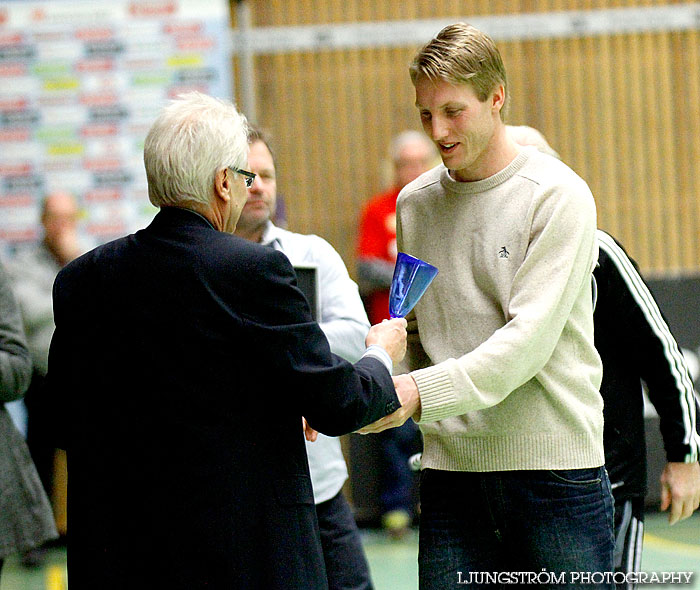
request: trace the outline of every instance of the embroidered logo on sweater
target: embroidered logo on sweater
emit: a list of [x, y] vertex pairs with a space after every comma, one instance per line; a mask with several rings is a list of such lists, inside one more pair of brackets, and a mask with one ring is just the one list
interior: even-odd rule
[[504, 246], [500, 249], [499, 254], [499, 258], [503, 258], [505, 259], [509, 258], [510, 253], [509, 252], [506, 247], [507, 246]]

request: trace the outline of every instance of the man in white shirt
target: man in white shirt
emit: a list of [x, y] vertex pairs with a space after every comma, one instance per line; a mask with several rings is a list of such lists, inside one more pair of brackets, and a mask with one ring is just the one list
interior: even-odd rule
[[[328, 242], [319, 236], [294, 233], [275, 226], [270, 219], [275, 210], [277, 193], [275, 161], [267, 139], [260, 131], [253, 129], [249, 135], [250, 148], [247, 167], [257, 176], [248, 190], [248, 199], [244, 207], [235, 232], [239, 236], [284, 252], [294, 266], [312, 266], [318, 268], [320, 314], [317, 319], [329, 342], [333, 352], [353, 363], [365, 352], [365, 338], [370, 326], [356, 285], [349, 275], [342, 258]], [[315, 441], [307, 440], [307, 452], [330, 590], [339, 589], [372, 589], [368, 566], [352, 511], [342, 492], [342, 486], [349, 476], [338, 439], [319, 434]]]

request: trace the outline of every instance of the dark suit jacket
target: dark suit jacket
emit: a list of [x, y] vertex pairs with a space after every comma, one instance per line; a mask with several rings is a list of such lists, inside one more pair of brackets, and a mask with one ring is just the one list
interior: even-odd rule
[[118, 588], [316, 589], [327, 588], [302, 431], [302, 415], [316, 429], [331, 436], [350, 432], [399, 408], [390, 374], [378, 360], [367, 357], [353, 366], [330, 352], [325, 336], [314, 321], [288, 259], [279, 252], [215, 230], [203, 217], [185, 209], [164, 208], [148, 228], [93, 250], [65, 267], [53, 286], [56, 330], [50, 350], [48, 388], [68, 453], [68, 569], [71, 590]]

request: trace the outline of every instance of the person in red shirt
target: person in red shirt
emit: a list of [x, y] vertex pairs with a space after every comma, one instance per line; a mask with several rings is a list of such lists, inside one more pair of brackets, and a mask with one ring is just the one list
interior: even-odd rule
[[[364, 206], [360, 221], [357, 254], [357, 268], [358, 282], [368, 315], [372, 323], [378, 323], [389, 316], [389, 289], [397, 256], [395, 211], [398, 194], [403, 187], [440, 162], [435, 146], [424, 133], [410, 130], [401, 133], [392, 140], [390, 153], [393, 172], [392, 187], [383, 192], [375, 195]], [[421, 450], [422, 444], [419, 430], [416, 424], [410, 420], [398, 428], [390, 429], [376, 435], [381, 449], [382, 487], [381, 491], [382, 523], [392, 537], [400, 538], [407, 532], [415, 512], [413, 501], [413, 486], [414, 476], [408, 464], [409, 457]]]
[[437, 154], [433, 145], [424, 134], [412, 129], [401, 133], [392, 140], [391, 149], [391, 157], [393, 168], [393, 185], [387, 190], [372, 197], [365, 205], [362, 211], [359, 228], [359, 238], [357, 250], [357, 265], [358, 283], [371, 322], [376, 323], [389, 317], [388, 296], [397, 254], [395, 212], [396, 200], [402, 188], [438, 163]]

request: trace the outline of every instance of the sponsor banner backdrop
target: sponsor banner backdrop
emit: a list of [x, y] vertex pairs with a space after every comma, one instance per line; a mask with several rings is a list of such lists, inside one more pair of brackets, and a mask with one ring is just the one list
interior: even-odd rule
[[9, 249], [40, 236], [38, 221], [40, 199], [49, 191], [60, 189], [75, 193], [85, 213], [82, 228], [87, 242], [98, 243], [132, 232], [148, 223], [157, 210], [149, 204], [142, 155], [144, 138], [154, 118], [167, 100], [185, 91], [198, 90], [222, 98], [231, 98], [230, 26], [229, 3], [224, 0], [172, 0], [95, 2], [78, 0], [29, 1], [19, 0], [0, 5], [0, 247]]

